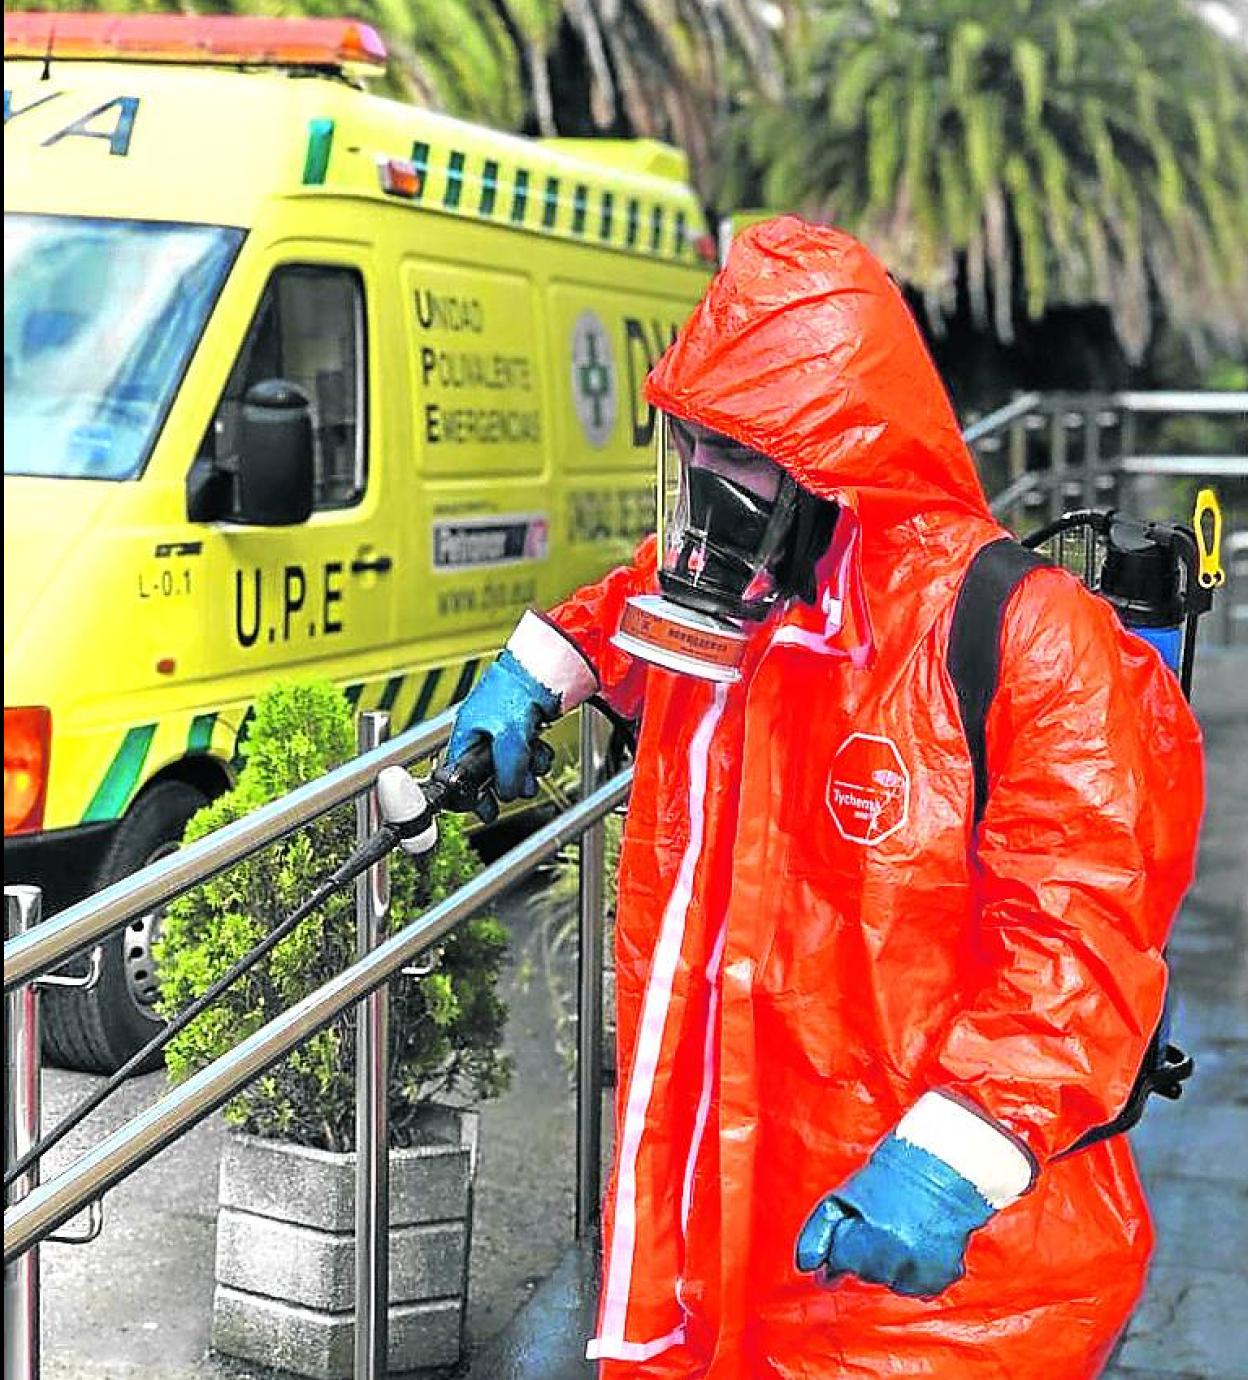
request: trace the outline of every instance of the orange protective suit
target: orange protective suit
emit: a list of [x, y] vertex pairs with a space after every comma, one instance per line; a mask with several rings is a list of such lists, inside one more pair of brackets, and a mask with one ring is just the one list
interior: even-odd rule
[[[621, 867], [616, 942], [620, 1072], [615, 1165], [605, 1213], [604, 1276], [596, 1354], [606, 1375], [806, 1380], [876, 1376], [1064, 1380], [1097, 1375], [1139, 1295], [1153, 1237], [1131, 1152], [1122, 1136], [1059, 1161], [1053, 1158], [1123, 1105], [1163, 1004], [1162, 944], [1191, 874], [1202, 801], [1200, 732], [1157, 652], [1122, 629], [1110, 608], [1057, 569], [1029, 573], [1008, 606], [1001, 638], [1001, 679], [986, 728], [991, 791], [979, 836], [972, 838], [972, 767], [945, 658], [954, 597], [973, 552], [999, 536], [950, 406], [900, 294], [879, 263], [847, 235], [788, 217], [748, 230], [647, 385], [652, 404], [772, 455], [807, 488], [843, 506], [832, 548], [821, 564], [818, 607], [794, 603], [754, 632], [739, 685], [720, 687], [634, 662], [609, 644], [626, 597], [654, 587], [654, 548], [555, 610], [553, 619], [585, 652], [617, 707], [644, 715]], [[831, 1288], [794, 1269], [794, 1239], [816, 1200], [842, 1183], [922, 1095], [937, 1090], [972, 1107], [1035, 1158], [1034, 1187], [971, 1238], [964, 1278], [935, 1299], [906, 1298], [847, 1276]]]

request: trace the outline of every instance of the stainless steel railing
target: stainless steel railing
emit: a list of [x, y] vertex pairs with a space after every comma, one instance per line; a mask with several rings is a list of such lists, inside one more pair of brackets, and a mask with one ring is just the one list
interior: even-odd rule
[[[5, 1170], [37, 1142], [39, 1135], [41, 1094], [40, 1031], [37, 991], [32, 983], [5, 996], [6, 1072]], [[39, 1373], [40, 1327], [39, 1254], [36, 1246], [20, 1258], [4, 1264], [4, 1380], [35, 1380]], [[5, 889], [5, 937], [22, 934], [40, 922], [40, 893], [37, 887], [22, 886]], [[39, 1182], [39, 1166], [35, 1163], [8, 1191], [5, 1203], [21, 1201]]]
[[3, 983], [6, 992], [56, 967], [138, 916], [163, 905], [173, 898], [368, 789], [384, 766], [413, 762], [437, 750], [449, 736], [454, 711], [448, 710], [239, 820], [68, 907], [25, 934], [5, 944]]
[[[1120, 487], [1134, 477], [1248, 480], [1248, 392], [1188, 392], [1166, 391], [1093, 394], [1026, 393], [968, 426], [963, 434], [975, 451], [995, 511], [1004, 516], [1034, 516], [1039, 509], [1052, 518], [1073, 501], [1089, 504], [1113, 499]], [[1218, 452], [1178, 453], [1150, 449], [1141, 434], [1141, 418], [1157, 423], [1192, 417], [1216, 418], [1228, 444]]]
[[[6, 1323], [6, 1380], [10, 1377], [9, 1279], [50, 1234], [236, 1095], [242, 1088], [353, 1004], [373, 999], [395, 975], [459, 924], [579, 837], [583, 848], [581, 1016], [581, 1048], [592, 1053], [578, 1064], [577, 1233], [592, 1229], [597, 1214], [600, 1170], [602, 918], [602, 820], [626, 800], [631, 784], [631, 769], [598, 787], [590, 709], [582, 709], [582, 799], [398, 933], [376, 942], [384, 876], [371, 875], [357, 891], [361, 937], [357, 961], [97, 1143], [49, 1181], [37, 1183], [5, 1209]], [[5, 988], [18, 990], [9, 1005], [32, 994], [35, 979], [143, 911], [172, 898], [337, 805], [367, 792], [381, 766], [411, 762], [438, 747], [450, 732], [451, 711], [389, 742], [381, 742], [341, 768], [244, 819], [133, 875], [5, 944]], [[372, 1166], [357, 1185], [357, 1377], [372, 1380], [385, 1374], [387, 1209], [377, 1167], [384, 1158], [384, 1103], [386, 1083], [384, 1006], [374, 1004], [360, 1024], [377, 1034], [367, 1058], [362, 1048], [358, 1064], [357, 1106], [365, 1115], [357, 1127], [357, 1166]], [[38, 1308], [36, 1267], [24, 1272], [25, 1293], [14, 1293], [14, 1307]], [[37, 1069], [38, 1051], [26, 1028], [24, 1063]], [[362, 744], [384, 732], [384, 725], [364, 723]], [[28, 1369], [11, 1371], [13, 1376], [37, 1376], [37, 1355]]]
[[[354, 1374], [370, 1377], [387, 1372], [389, 1325], [389, 1124], [388, 1069], [389, 985], [381, 984], [360, 1003], [356, 1032], [356, 1072], [355, 1295]], [[357, 958], [362, 959], [381, 943], [390, 902], [388, 868], [375, 867], [356, 879]], [[363, 754], [380, 746], [388, 735], [389, 715], [382, 712], [363, 712], [357, 720], [358, 746]], [[382, 822], [374, 791], [356, 797], [357, 842], [364, 844]]]

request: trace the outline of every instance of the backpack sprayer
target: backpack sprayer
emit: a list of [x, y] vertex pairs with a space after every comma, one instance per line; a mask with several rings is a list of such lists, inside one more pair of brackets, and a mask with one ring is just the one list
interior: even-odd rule
[[[1179, 681], [1184, 697], [1190, 701], [1199, 617], [1211, 610], [1213, 591], [1226, 581], [1220, 562], [1221, 514], [1215, 492], [1203, 488], [1197, 495], [1192, 525], [1138, 520], [1113, 510], [1073, 510], [1023, 539], [1026, 548], [1049, 546], [1058, 565], [1068, 568], [1071, 542], [1084, 584], [1111, 604], [1124, 626], [1154, 646]], [[1174, 1101], [1194, 1070], [1194, 1060], [1170, 1041], [1172, 1011], [1169, 985], [1165, 1006], [1126, 1104], [1112, 1122], [1088, 1132], [1058, 1159], [1130, 1128], [1141, 1118], [1149, 1094], [1155, 1093]]]
[[479, 741], [453, 763], [441, 766], [423, 783], [417, 781], [401, 766], [389, 766], [379, 773], [376, 786], [382, 823], [378, 829], [322, 881], [315, 891], [244, 956], [132, 1056], [97, 1089], [14, 1162], [4, 1176], [6, 1190], [125, 1083], [152, 1056], [161, 1050], [330, 898], [398, 847], [417, 859], [429, 856], [438, 842], [436, 815], [446, 809], [457, 813], [471, 811], [492, 778], [492, 756], [489, 741]]
[[1072, 511], [1023, 539], [1023, 545], [1032, 549], [1052, 543], [1057, 564], [1066, 566], [1065, 551], [1073, 534], [1082, 546], [1082, 578], [1086, 586], [1106, 599], [1114, 608], [1124, 626], [1154, 645], [1180, 682], [1185, 697], [1190, 700], [1198, 620], [1211, 609], [1213, 591], [1226, 581], [1220, 563], [1221, 513], [1214, 490], [1202, 489], [1197, 496], [1192, 525], [1137, 520], [1113, 510], [1084, 509]]

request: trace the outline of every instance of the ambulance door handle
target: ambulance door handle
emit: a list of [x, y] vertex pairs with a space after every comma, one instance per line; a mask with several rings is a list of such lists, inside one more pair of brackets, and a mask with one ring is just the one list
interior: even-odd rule
[[368, 573], [381, 574], [388, 573], [392, 567], [392, 559], [388, 556], [382, 555], [371, 558], [358, 557], [352, 561], [350, 568], [352, 575], [360, 575]]

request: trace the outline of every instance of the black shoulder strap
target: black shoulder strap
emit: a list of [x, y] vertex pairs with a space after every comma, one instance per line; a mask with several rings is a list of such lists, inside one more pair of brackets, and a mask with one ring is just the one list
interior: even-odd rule
[[985, 736], [986, 718], [998, 683], [1000, 630], [1009, 598], [1026, 573], [1052, 563], [1011, 538], [1005, 536], [987, 544], [977, 552], [966, 570], [954, 609], [947, 652], [947, 667], [956, 690], [962, 721], [974, 771], [974, 822], [979, 824], [987, 804], [988, 782]]

